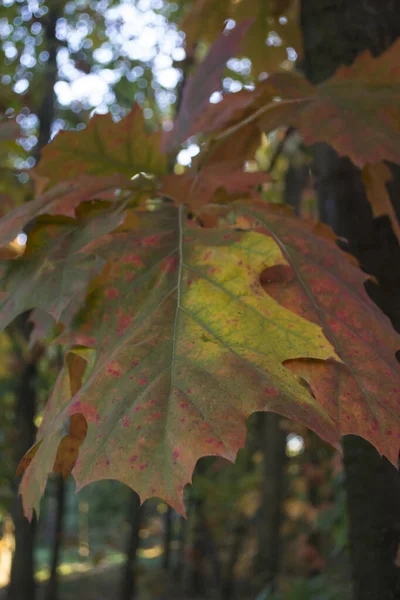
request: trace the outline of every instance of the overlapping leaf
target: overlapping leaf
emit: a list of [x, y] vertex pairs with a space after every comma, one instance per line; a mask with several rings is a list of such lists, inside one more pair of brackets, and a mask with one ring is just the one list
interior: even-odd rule
[[392, 176], [390, 169], [385, 163], [377, 163], [373, 165], [367, 165], [363, 168], [362, 177], [368, 199], [375, 217], [387, 215], [391, 222], [393, 230], [400, 243], [400, 226], [386, 184], [391, 180]]
[[[340, 155], [347, 155], [359, 167], [384, 161], [400, 162], [400, 111], [399, 107], [400, 91], [396, 78], [400, 57], [400, 42], [398, 39], [385, 53], [375, 58], [368, 52], [361, 54], [350, 67], [340, 67], [333, 77], [318, 86], [313, 86], [297, 73], [275, 73], [253, 91], [243, 91], [237, 95], [226, 96], [217, 107], [209, 106], [196, 124], [198, 131], [210, 133], [227, 128], [230, 135], [234, 135], [239, 143], [241, 135], [250, 124], [257, 124], [262, 130], [269, 131], [281, 126], [294, 126], [300, 130], [306, 143], [325, 141], [334, 147]], [[280, 102], [271, 102], [273, 96], [280, 97]], [[237, 126], [241, 119], [246, 127]]]
[[20, 487], [26, 516], [31, 520], [34, 509], [39, 517], [40, 510], [40, 501], [45, 489], [49, 473], [53, 472], [60, 473], [64, 476], [69, 474], [76, 461], [80, 447], [87, 433], [87, 423], [85, 418], [79, 414], [69, 417], [57, 428], [53, 428], [48, 418], [49, 413], [61, 411], [66, 405], [71, 397], [80, 387], [87, 366], [86, 351], [77, 351], [68, 355], [66, 361], [67, 365], [60, 373], [48, 404], [48, 408], [38, 432], [40, 440], [35, 444], [25, 456], [18, 467], [17, 474], [25, 473]]
[[[339, 68], [333, 77], [315, 88], [310, 87], [302, 102], [294, 104], [282, 113], [280, 120], [299, 128], [306, 142], [325, 141], [334, 147], [340, 155], [348, 155], [356, 165], [362, 167], [368, 163], [372, 164], [385, 160], [400, 162], [400, 111], [399, 107], [400, 91], [396, 76], [399, 72], [400, 50], [400, 40], [397, 40], [385, 53], [375, 58], [367, 51], [360, 55], [351, 66]], [[281, 73], [273, 76], [270, 82], [276, 88], [283, 99], [300, 99], [300, 85], [306, 87], [295, 74]], [[264, 126], [269, 126], [269, 116], [265, 117]], [[270, 113], [274, 127], [274, 115]]]
[[120, 174], [107, 177], [82, 177], [73, 181], [60, 183], [49, 191], [7, 213], [0, 221], [0, 249], [12, 242], [30, 221], [44, 214], [74, 217], [76, 209], [80, 204], [104, 192], [123, 187], [127, 188], [134, 187], [133, 183]]
[[249, 227], [277, 239], [291, 267], [278, 267], [264, 271], [262, 279], [265, 290], [283, 306], [320, 326], [342, 360], [343, 364], [312, 361], [297, 361], [287, 366], [308, 381], [318, 401], [334, 422], [340, 435], [355, 434], [365, 438], [372, 444], [396, 466], [400, 442], [400, 370], [395, 354], [400, 347], [400, 336], [394, 331], [389, 320], [369, 298], [363, 286], [365, 275], [351, 263], [343, 258], [343, 254], [335, 245], [332, 234], [321, 225], [307, 228], [297, 217], [290, 217], [284, 208], [248, 207], [244, 205], [238, 208], [237, 217], [242, 227]]
[[0, 303], [0, 328], [4, 328], [18, 315], [32, 308], [42, 309], [51, 314], [57, 322], [63, 314], [68, 321], [84, 298], [86, 290], [90, 282], [102, 269], [104, 261], [94, 254], [80, 254], [80, 250], [94, 239], [111, 231], [119, 225], [122, 219], [121, 212], [115, 208], [96, 216], [92, 208], [86, 210], [86, 217], [79, 221], [64, 218], [52, 219], [49, 224], [48, 219], [39, 221], [29, 237], [25, 253], [22, 257], [3, 266]]
[[114, 122], [111, 115], [95, 115], [89, 122], [87, 128], [81, 131], [64, 131], [59, 133], [51, 143], [46, 146], [42, 152], [40, 163], [36, 170], [37, 174], [48, 178], [50, 187], [58, 182], [76, 178], [83, 175], [103, 176], [118, 173], [131, 177], [140, 172], [144, 172], [155, 175], [163, 175], [167, 168], [166, 157], [160, 150], [160, 135], [148, 133], [142, 109], [136, 104], [129, 114], [119, 122]]
[[[70, 332], [76, 342], [96, 348], [96, 361], [86, 381], [62, 411], [48, 407], [47, 420], [52, 424], [46, 436], [58, 431], [67, 417], [81, 413], [88, 422], [88, 431], [73, 472], [78, 488], [96, 479], [115, 478], [133, 487], [142, 497], [159, 496], [182, 512], [182, 488], [190, 481], [194, 465], [200, 456], [214, 454], [233, 459], [245, 440], [247, 415], [258, 410], [274, 410], [317, 429], [323, 437], [333, 443], [337, 441], [335, 425], [304, 385], [283, 365], [284, 361], [301, 357], [320, 359], [336, 358], [336, 354], [318, 327], [287, 310], [262, 290], [259, 278], [265, 268], [287, 264], [278, 244], [270, 237], [252, 232], [204, 230], [195, 226], [185, 218], [184, 209], [172, 208], [144, 216], [140, 230], [113, 233], [89, 245], [86, 250], [108, 261], [107, 276], [100, 277], [78, 322], [80, 327]], [[38, 501], [30, 495], [25, 504], [27, 514]], [[36, 455], [30, 468], [42, 470]]]
[[221, 79], [227, 61], [238, 52], [239, 44], [251, 25], [251, 20], [246, 20], [237, 25], [232, 31], [222, 32], [215, 41], [206, 57], [193, 75], [184, 86], [178, 114], [172, 131], [165, 136], [164, 143], [165, 148], [174, 150], [184, 141], [188, 138], [193, 127], [193, 122], [198, 118], [209, 103], [209, 99], [213, 92], [221, 89]]
[[210, 163], [198, 171], [189, 171], [182, 175], [165, 175], [160, 182], [160, 193], [174, 200], [180, 204], [185, 204], [194, 210], [217, 200], [218, 191], [231, 200], [246, 195], [254, 197], [257, 193], [255, 187], [271, 180], [270, 176], [263, 172], [244, 172], [240, 161], [222, 161], [224, 162]]

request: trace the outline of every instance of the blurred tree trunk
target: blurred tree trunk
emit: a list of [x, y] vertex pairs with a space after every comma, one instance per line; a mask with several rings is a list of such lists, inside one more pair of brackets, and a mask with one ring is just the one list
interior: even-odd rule
[[172, 510], [170, 506], [167, 506], [167, 510], [164, 516], [164, 535], [163, 544], [164, 548], [163, 557], [163, 567], [167, 572], [170, 566], [171, 548], [172, 524]]
[[[350, 542], [355, 600], [394, 600], [400, 598], [400, 570], [394, 562], [400, 542], [400, 482], [398, 472], [365, 441], [355, 436], [346, 436], [343, 441], [347, 498], [350, 526]], [[374, 219], [366, 197], [359, 170], [346, 158], [340, 158], [327, 144], [316, 144], [314, 150], [317, 189], [321, 219], [332, 226], [337, 234], [348, 239], [348, 250], [358, 258], [363, 269], [376, 277], [379, 286], [368, 284], [367, 289], [373, 299], [390, 317], [395, 328], [400, 332], [400, 251], [387, 218]], [[400, 34], [400, 14], [398, 1], [392, 0], [302, 0], [301, 21], [304, 39], [304, 71], [311, 82], [318, 83], [331, 76], [340, 65], [351, 63], [358, 54], [367, 49], [374, 55], [381, 54]], [[398, 175], [392, 185], [392, 200], [399, 215], [400, 179]]]
[[178, 522], [178, 527], [177, 540], [179, 544], [176, 557], [176, 561], [174, 567], [174, 579], [176, 583], [181, 583], [183, 578], [184, 568], [184, 557], [187, 534], [188, 529], [187, 524], [189, 520], [179, 515]]
[[188, 564], [186, 579], [186, 583], [187, 593], [189, 597], [200, 597], [204, 596], [206, 589], [206, 581], [205, 566], [206, 552], [205, 535], [202, 516], [202, 498], [194, 497], [191, 503], [192, 536], [191, 553], [191, 558]]
[[128, 512], [128, 519], [130, 526], [130, 532], [126, 550], [126, 560], [122, 580], [122, 584], [120, 596], [120, 600], [132, 600], [136, 595], [136, 586], [137, 584], [135, 570], [137, 556], [137, 552], [139, 547], [139, 532], [143, 515], [143, 509], [140, 505], [140, 499], [137, 493], [130, 489], [130, 498]]
[[[8, 590], [8, 600], [34, 600], [35, 596], [34, 563], [34, 544], [36, 524], [35, 516], [31, 523], [25, 518], [21, 498], [18, 494], [18, 489], [16, 489], [16, 502], [12, 514], [15, 531], [15, 549], [13, 557], [10, 582]], [[36, 408], [37, 364], [33, 356], [31, 360], [23, 364], [22, 373], [18, 373], [18, 386], [16, 392], [16, 411], [15, 418], [17, 433], [17, 438], [15, 444], [15, 459], [16, 465], [25, 453], [35, 443], [36, 429], [34, 423]]]
[[52, 481], [53, 485], [53, 503], [55, 510], [54, 537], [52, 541], [51, 553], [50, 576], [49, 580], [46, 586], [46, 600], [58, 600], [58, 567], [62, 544], [63, 527], [65, 506], [65, 483], [63, 477], [59, 474], [57, 474]]
[[261, 447], [263, 451], [263, 467], [262, 496], [258, 522], [258, 551], [256, 565], [258, 578], [263, 585], [269, 584], [273, 588], [280, 569], [280, 530], [284, 489], [284, 478], [286, 458], [286, 433], [281, 427], [282, 418], [274, 413], [263, 413], [261, 423]]
[[227, 565], [224, 578], [221, 585], [221, 589], [220, 600], [233, 600], [236, 596], [236, 591], [235, 568], [240, 557], [248, 528], [248, 523], [246, 518], [243, 515], [239, 520], [234, 529], [234, 533]]

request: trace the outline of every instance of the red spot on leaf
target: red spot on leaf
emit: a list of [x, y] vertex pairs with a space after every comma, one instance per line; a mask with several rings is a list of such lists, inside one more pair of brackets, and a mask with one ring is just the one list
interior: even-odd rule
[[147, 385], [148, 381], [149, 380], [145, 377], [140, 377], [138, 381], [139, 385], [143, 386]]
[[109, 299], [114, 299], [118, 297], [119, 295], [119, 290], [116, 288], [108, 288], [105, 293]]
[[263, 390], [265, 394], [266, 394], [271, 397], [274, 397], [279, 396], [279, 391], [275, 388], [271, 386], [265, 386]]
[[125, 315], [119, 319], [117, 329], [117, 334], [119, 335], [123, 335], [128, 327], [131, 325], [132, 321], [132, 317], [128, 315]]
[[142, 463], [139, 468], [140, 468], [141, 471], [145, 470], [148, 466], [148, 463]]
[[122, 420], [121, 422], [122, 426], [126, 428], [126, 427], [130, 427], [131, 423], [131, 419], [127, 416], [125, 415]]
[[159, 235], [153, 235], [142, 239], [142, 242], [144, 246], [146, 246], [155, 247], [159, 245], [160, 240], [161, 236]]

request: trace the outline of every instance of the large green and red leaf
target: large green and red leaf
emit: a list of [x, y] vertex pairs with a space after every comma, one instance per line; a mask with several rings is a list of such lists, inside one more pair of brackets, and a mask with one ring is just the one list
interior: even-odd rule
[[69, 415], [82, 414], [88, 422], [88, 431], [73, 472], [78, 488], [96, 479], [116, 478], [137, 490], [141, 498], [158, 495], [182, 512], [182, 488], [189, 482], [197, 459], [206, 454], [216, 454], [233, 460], [246, 438], [246, 417], [256, 410], [273, 410], [313, 427], [327, 440], [336, 444], [338, 437], [335, 424], [304, 385], [283, 364], [286, 360], [299, 358], [334, 359], [337, 355], [318, 327], [287, 310], [262, 290], [259, 274], [268, 267], [287, 264], [278, 244], [270, 237], [259, 233], [201, 229], [186, 218], [184, 209], [171, 208], [143, 216], [140, 230], [113, 233], [88, 246], [87, 252], [95, 252], [108, 263], [107, 276], [102, 275], [93, 287], [86, 309], [80, 316], [77, 327], [70, 332], [72, 341], [96, 348], [96, 360], [87, 380], [61, 411], [50, 410], [51, 430], [58, 431]]
[[363, 287], [365, 276], [351, 263], [330, 238], [284, 212], [261, 205], [236, 204], [228, 220], [244, 231], [200, 229], [185, 217], [184, 209], [171, 208], [143, 216], [140, 230], [114, 232], [90, 244], [86, 250], [101, 257], [110, 266], [91, 288], [91, 297], [69, 333], [73, 342], [95, 348], [97, 357], [86, 381], [61, 411], [50, 410], [51, 430], [58, 431], [67, 417], [81, 413], [88, 422], [88, 431], [73, 472], [78, 488], [94, 480], [113, 477], [133, 487], [143, 499], [156, 494], [182, 511], [182, 492], [199, 457], [213, 453], [233, 460], [245, 440], [245, 422], [248, 415], [257, 410], [272, 410], [307, 425], [335, 445], [343, 434], [354, 433], [365, 437], [393, 462], [397, 460], [400, 432], [400, 375], [395, 355], [400, 343], [388, 320], [369, 299]]

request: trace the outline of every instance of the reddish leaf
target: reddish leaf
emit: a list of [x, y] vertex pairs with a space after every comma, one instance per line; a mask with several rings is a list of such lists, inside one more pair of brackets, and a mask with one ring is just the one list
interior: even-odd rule
[[400, 163], [400, 128], [399, 89], [395, 79], [400, 69], [400, 40], [397, 40], [385, 53], [375, 58], [367, 51], [360, 55], [351, 66], [339, 68], [333, 77], [320, 85], [313, 87], [298, 75], [291, 73], [276, 74], [269, 79], [270, 83], [282, 97], [281, 105], [267, 111], [261, 121], [261, 126], [266, 129], [272, 129], [283, 124], [296, 126], [303, 134], [306, 144], [324, 140], [334, 147], [340, 155], [347, 155], [359, 167], [387, 160]]
[[148, 134], [142, 109], [136, 104], [129, 114], [119, 122], [114, 122], [110, 114], [102, 115], [95, 115], [90, 121], [86, 129], [79, 131], [64, 131], [59, 133], [52, 142], [43, 149], [39, 165], [36, 170], [37, 175], [48, 178], [50, 186], [68, 179], [74, 179], [83, 175], [90, 175], [103, 176], [118, 173], [131, 177], [140, 172], [144, 172], [155, 175], [161, 175], [167, 170], [166, 157], [160, 152], [160, 134]]
[[181, 204], [185, 204], [194, 210], [212, 202], [219, 190], [225, 191], [228, 201], [244, 195], [256, 195], [255, 187], [271, 180], [270, 176], [262, 172], [244, 172], [241, 168], [241, 164], [236, 161], [227, 161], [219, 163], [207, 165], [196, 173], [190, 171], [182, 175], [168, 175], [163, 177], [160, 182], [160, 193], [172, 199]]
[[392, 175], [388, 166], [383, 163], [378, 163], [374, 165], [366, 165], [362, 172], [362, 177], [366, 190], [367, 197], [371, 205], [374, 217], [387, 215], [391, 222], [393, 230], [400, 243], [400, 225], [394, 209], [392, 203], [389, 193], [385, 184], [392, 179]]
[[164, 145], [167, 150], [176, 150], [183, 141], [189, 137], [193, 121], [196, 120], [209, 103], [209, 99], [213, 92], [221, 89], [221, 79], [227, 60], [236, 54], [241, 40], [251, 25], [251, 20], [246, 20], [239, 24], [232, 30], [221, 33], [196, 71], [194, 76], [190, 78], [184, 87], [178, 115], [174, 124], [173, 130], [166, 135]]
[[[195, 125], [199, 132], [211, 132], [226, 127], [226, 145], [252, 125], [258, 125], [262, 130], [269, 131], [281, 126], [294, 126], [300, 130], [306, 143], [311, 144], [318, 141], [325, 141], [334, 147], [340, 155], [347, 155], [359, 168], [386, 160], [400, 163], [400, 112], [397, 108], [399, 95], [395, 75], [399, 69], [400, 53], [400, 40], [397, 40], [385, 53], [374, 59], [368, 51], [360, 55], [350, 67], [341, 67], [332, 78], [318, 86], [314, 86], [296, 72], [282, 72], [271, 75], [261, 89], [256, 88], [253, 92], [242, 92], [236, 96], [228, 97], [215, 107], [209, 107]], [[270, 101], [274, 96], [280, 97], [280, 101]], [[221, 134], [218, 139], [221, 144]]]
[[128, 188], [134, 184], [121, 175], [115, 175], [110, 177], [82, 177], [74, 181], [62, 183], [37, 198], [18, 207], [0, 220], [0, 248], [13, 241], [30, 221], [43, 214], [69, 216], [74, 218], [76, 209], [81, 203], [91, 199], [104, 191], [123, 187]]

